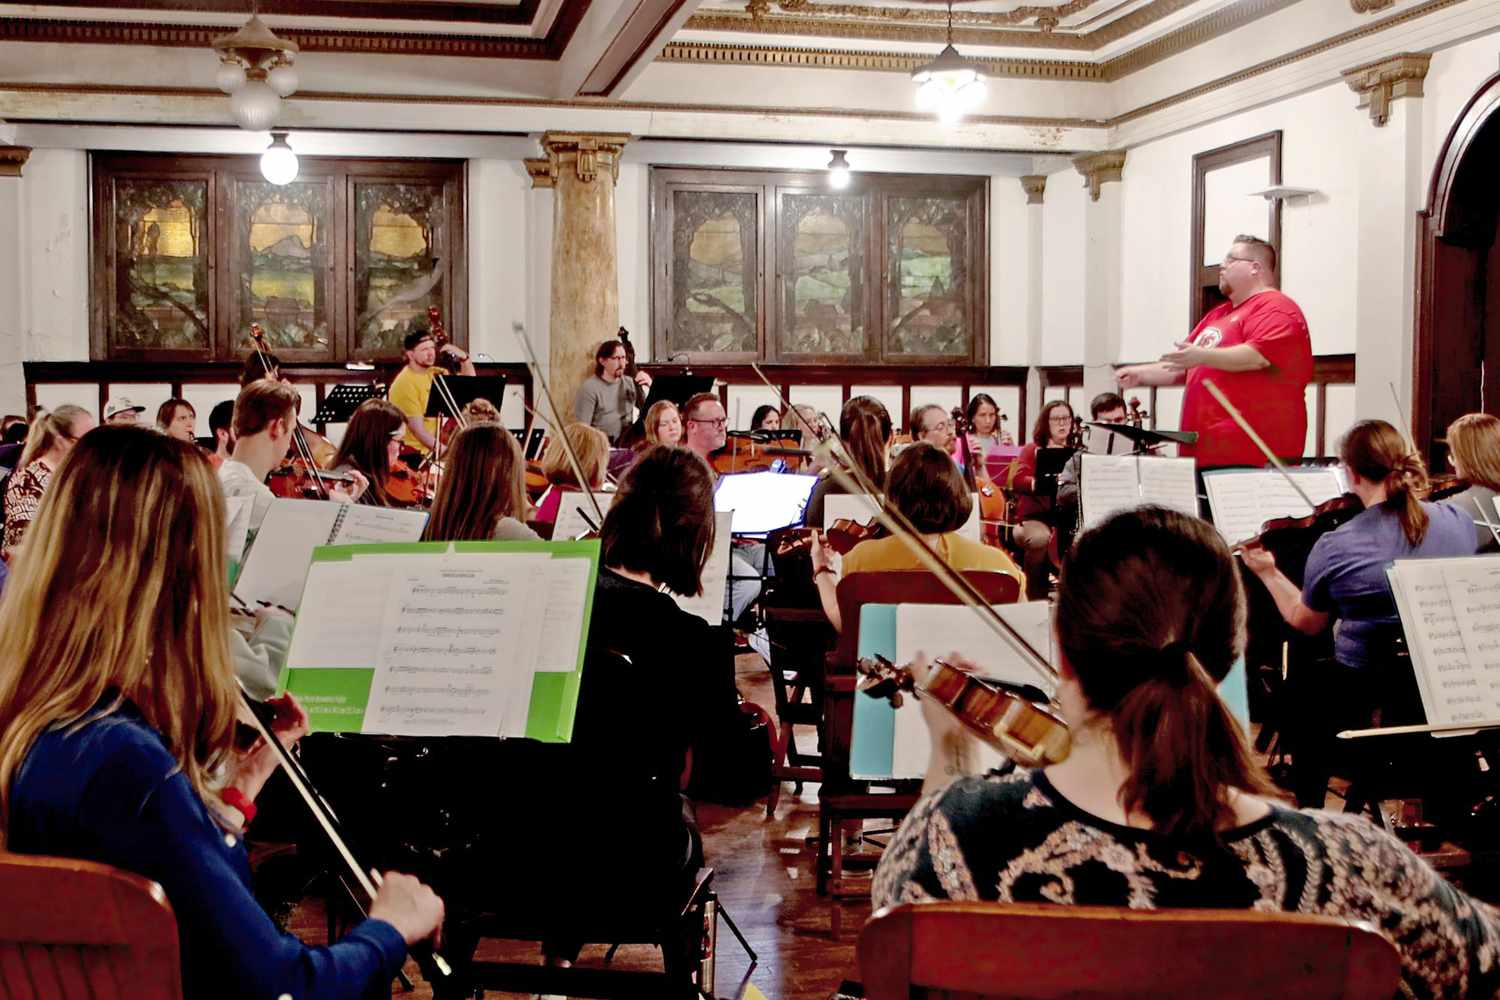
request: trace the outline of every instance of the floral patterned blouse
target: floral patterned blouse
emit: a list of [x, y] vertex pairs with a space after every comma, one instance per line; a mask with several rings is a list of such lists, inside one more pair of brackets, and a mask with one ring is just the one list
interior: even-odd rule
[[1153, 831], [1114, 824], [1084, 812], [1059, 794], [1041, 771], [1019, 769], [961, 781], [923, 797], [906, 817], [879, 864], [873, 888], [875, 906], [948, 899], [1131, 907], [1135, 909], [1200, 907], [1317, 914], [1370, 922], [1398, 947], [1405, 994], [1417, 997], [1500, 996], [1500, 912], [1453, 887], [1397, 840], [1358, 816], [1314, 810], [1293, 811], [1273, 804], [1270, 815], [1224, 834], [1225, 854], [1194, 856]]
[[26, 529], [37, 514], [43, 496], [54, 471], [42, 459], [36, 459], [13, 475], [7, 486], [4, 497], [4, 548], [10, 549], [20, 544]]

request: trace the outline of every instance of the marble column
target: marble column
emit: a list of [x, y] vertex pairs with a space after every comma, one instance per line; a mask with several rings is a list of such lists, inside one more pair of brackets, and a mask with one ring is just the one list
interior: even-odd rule
[[629, 135], [613, 133], [548, 132], [540, 140], [546, 156], [525, 161], [534, 186], [553, 188], [550, 334], [546, 362], [548, 385], [565, 419], [569, 416], [577, 387], [592, 373], [594, 352], [601, 341], [614, 336], [619, 326], [615, 208], [615, 187], [621, 153]]
[[1010, 428], [1016, 440], [1023, 444], [1041, 408], [1041, 385], [1038, 366], [1042, 360], [1044, 276], [1043, 271], [1044, 227], [1043, 209], [1047, 179], [1044, 173], [1021, 176], [1019, 180], [1027, 199], [1026, 256], [1028, 263], [1026, 301], [1026, 318], [1028, 379], [1026, 389], [1027, 408], [1025, 413], [1016, 414], [1017, 422]]
[[1081, 291], [1084, 300], [1083, 363], [1084, 406], [1098, 393], [1115, 390], [1114, 368], [1121, 360], [1122, 262], [1120, 182], [1126, 157], [1125, 150], [1115, 150], [1077, 157], [1073, 162], [1090, 192], [1091, 200], [1085, 210], [1085, 244], [1081, 270]]
[[1372, 125], [1362, 141], [1357, 178], [1358, 218], [1356, 243], [1350, 248], [1356, 273], [1356, 357], [1355, 412], [1361, 418], [1389, 419], [1398, 427], [1411, 427], [1414, 347], [1416, 214], [1424, 205], [1426, 179], [1422, 168], [1423, 118], [1423, 84], [1430, 60], [1429, 55], [1407, 53], [1345, 71], [1342, 76], [1357, 96], [1357, 108], [1367, 111]]

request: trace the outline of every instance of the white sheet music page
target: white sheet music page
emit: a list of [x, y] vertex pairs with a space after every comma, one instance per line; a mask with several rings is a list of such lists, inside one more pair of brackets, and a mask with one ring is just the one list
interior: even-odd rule
[[715, 514], [715, 541], [703, 569], [701, 578], [702, 592], [699, 596], [690, 597], [668, 592], [682, 610], [701, 618], [711, 625], [720, 625], [724, 618], [725, 596], [730, 568], [731, 544], [731, 528], [734, 511], [720, 511]]
[[225, 497], [226, 523], [226, 547], [230, 559], [237, 563], [243, 558], [248, 537], [249, 526], [253, 507], [253, 497]]
[[1199, 517], [1199, 507], [1196, 488], [1196, 464], [1193, 458], [1174, 458], [1154, 456], [1144, 456], [1139, 459], [1139, 476], [1141, 487], [1141, 503], [1158, 505], [1178, 511], [1190, 517]]
[[524, 593], [546, 569], [549, 555], [514, 555], [482, 560], [451, 560], [435, 571], [398, 569], [389, 591], [381, 640], [362, 732], [401, 735], [500, 735], [512, 699], [529, 696], [532, 663], [520, 663], [513, 656], [526, 625]]
[[313, 563], [308, 573], [305, 599], [300, 609], [288, 656], [288, 666], [292, 668], [371, 668], [376, 664], [382, 633], [382, 619], [394, 570], [394, 566], [365, 565], [365, 559]]
[[389, 508], [353, 504], [348, 506], [331, 544], [365, 544], [414, 542], [420, 540], [428, 518], [427, 511]]
[[1458, 627], [1467, 655], [1486, 690], [1487, 719], [1500, 719], [1500, 557], [1489, 556], [1445, 560], [1444, 574]]
[[[581, 492], [565, 491], [561, 495], [554, 525], [552, 539], [558, 541], [566, 541], [574, 539], [603, 526], [597, 523], [599, 515], [595, 512], [594, 505], [590, 500], [588, 494]], [[596, 495], [600, 506], [604, 512], [608, 511], [610, 497]], [[595, 522], [591, 527], [590, 521]]]
[[327, 545], [342, 504], [332, 501], [279, 498], [272, 504], [252, 545], [234, 589], [235, 593], [250, 606], [262, 601], [298, 610], [314, 547]]
[[1080, 486], [1083, 526], [1086, 530], [1103, 521], [1117, 511], [1137, 506], [1142, 502], [1137, 460], [1135, 456], [1106, 456], [1085, 453], [1081, 457], [1081, 471]]
[[[1289, 482], [1276, 470], [1232, 470], [1206, 472], [1204, 479], [1214, 523], [1227, 542], [1233, 545], [1257, 536], [1265, 522], [1279, 517], [1302, 517], [1312, 510]], [[1287, 471], [1316, 504], [1341, 495], [1344, 491], [1334, 469], [1292, 469]]]
[[541, 638], [536, 657], [536, 671], [570, 672], [576, 669], [584, 613], [588, 597], [587, 580], [591, 566], [589, 560], [581, 558], [552, 557], [540, 571], [547, 586], [531, 588], [543, 595], [542, 614], [528, 620], [541, 622]]
[[[1467, 642], [1461, 616], [1497, 599], [1484, 597], [1483, 579], [1476, 580], [1481, 585], [1473, 591], [1468, 584], [1484, 563], [1494, 564], [1496, 557], [1472, 557], [1461, 559], [1398, 560], [1388, 571], [1429, 724], [1443, 725], [1500, 718], [1500, 679], [1492, 681]], [[1470, 624], [1482, 629], [1499, 620], [1491, 611], [1490, 617]]]

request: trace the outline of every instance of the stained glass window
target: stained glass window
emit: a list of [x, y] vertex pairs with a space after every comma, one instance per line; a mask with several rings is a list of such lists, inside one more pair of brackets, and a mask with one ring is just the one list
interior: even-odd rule
[[108, 335], [112, 346], [126, 349], [203, 350], [210, 348], [209, 303], [209, 252], [206, 221], [207, 181], [192, 180], [177, 181], [119, 178], [114, 182], [113, 300]]
[[446, 270], [441, 260], [446, 212], [441, 184], [356, 183], [355, 208], [354, 350], [381, 355], [400, 354], [404, 337], [414, 329], [428, 327], [428, 306], [444, 304], [443, 280]]
[[250, 323], [258, 323], [265, 332], [270, 349], [329, 352], [329, 232], [332, 224], [327, 181], [317, 179], [278, 187], [264, 182], [239, 182], [235, 187], [235, 224], [233, 234], [236, 269], [236, 315], [233, 342], [242, 347], [248, 342]]
[[966, 202], [962, 198], [889, 196], [886, 201], [887, 272], [885, 353], [924, 356], [969, 355], [971, 351], [966, 264], [969, 251], [968, 215]]
[[778, 276], [780, 283], [779, 345], [781, 354], [826, 354], [863, 355], [867, 350], [865, 286], [866, 197], [859, 195], [834, 195], [787, 193], [781, 196], [779, 212]]
[[756, 352], [758, 346], [759, 244], [759, 204], [754, 193], [675, 190], [672, 201], [672, 323], [668, 338], [669, 352], [684, 351], [722, 353]]

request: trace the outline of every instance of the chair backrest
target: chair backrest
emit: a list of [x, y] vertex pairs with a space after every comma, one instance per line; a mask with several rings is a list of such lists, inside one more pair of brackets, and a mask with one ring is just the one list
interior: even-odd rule
[[861, 933], [857, 954], [869, 1000], [907, 1000], [959, 994], [967, 1000], [987, 998], [1101, 997], [1122, 998], [1211, 996], [1223, 1000], [1271, 996], [1293, 1000], [1320, 998], [1390, 998], [1397, 992], [1401, 962], [1394, 945], [1367, 925], [1324, 916], [1216, 910], [1135, 910], [1122, 908], [980, 903], [937, 903], [899, 906], [878, 911]]
[[0, 994], [12, 997], [42, 997], [69, 1000], [89, 998], [130, 998], [134, 1000], [179, 1000], [182, 992], [178, 940], [174, 914], [159, 885], [145, 878], [96, 862], [0, 853]]
[[[857, 653], [861, 607], [866, 604], [955, 604], [960, 602], [936, 576], [924, 570], [898, 570], [853, 573], [840, 580], [836, 592], [842, 623], [837, 659], [841, 668], [852, 672]], [[1020, 587], [1015, 578], [1002, 572], [969, 570], [962, 574], [990, 604], [1014, 603], [1020, 596]]]

